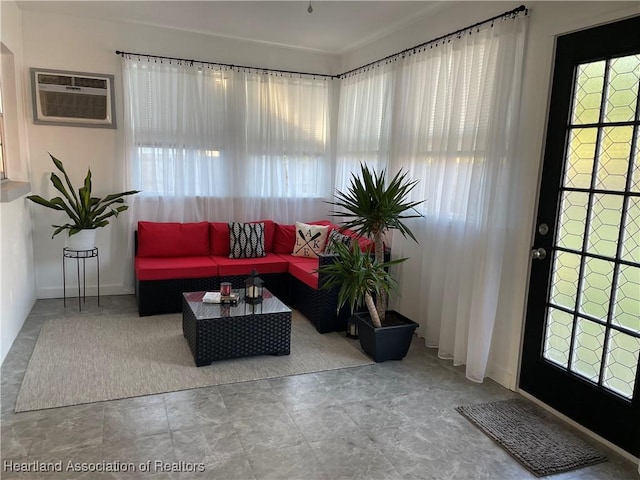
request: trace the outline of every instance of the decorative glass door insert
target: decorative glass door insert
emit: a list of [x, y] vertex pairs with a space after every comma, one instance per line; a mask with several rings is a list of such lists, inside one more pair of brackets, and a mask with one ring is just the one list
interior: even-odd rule
[[636, 386], [640, 349], [640, 143], [638, 92], [640, 79], [640, 55], [626, 55], [580, 64], [575, 70], [570, 116], [566, 132], [565, 165], [560, 192], [558, 215], [551, 270], [551, 285], [547, 305], [542, 358], [560, 368], [623, 398], [632, 399]]
[[519, 385], [522, 390], [635, 456], [640, 456], [640, 234], [640, 112], [638, 96], [640, 76], [640, 15], [615, 22], [559, 36], [557, 40], [535, 235], [533, 248]]

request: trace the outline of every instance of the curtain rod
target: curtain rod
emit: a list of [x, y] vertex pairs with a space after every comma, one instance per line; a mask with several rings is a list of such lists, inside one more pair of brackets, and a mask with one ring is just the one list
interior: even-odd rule
[[350, 70], [339, 75], [337, 77], [342, 78], [350, 74], [366, 68], [408, 53], [411, 52], [415, 53], [415, 51], [428, 45], [441, 41], [441, 40], [461, 34], [472, 29], [505, 17], [516, 17], [519, 13], [524, 12], [526, 16], [528, 14], [528, 10], [524, 5], [520, 5], [519, 7], [466, 27], [411, 47], [361, 66]]
[[164, 60], [173, 60], [181, 62], [190, 63], [192, 67], [194, 63], [205, 65], [210, 65], [223, 67], [227, 67], [231, 69], [243, 69], [254, 70], [264, 72], [268, 72], [319, 77], [335, 79], [340, 77], [337, 75], [303, 72], [278, 69], [266, 68], [222, 63], [180, 58], [138, 53], [128, 52], [116, 50], [116, 55], [127, 56], [134, 56], [152, 58]]
[[504, 17], [514, 17], [523, 11], [527, 16], [528, 10], [524, 5], [520, 5], [519, 7], [466, 27], [436, 38], [422, 43], [353, 69], [337, 75], [313, 73], [269, 68], [265, 68], [231, 64], [222, 63], [180, 58], [129, 52], [115, 50], [116, 55], [145, 57], [163, 60], [172, 60], [189, 63], [193, 66], [194, 63], [224, 67], [232, 69], [246, 69], [258, 71], [317, 77], [335, 79], [346, 77], [345, 76], [366, 68], [408, 53], [413, 52], [428, 45], [462, 33], [485, 24], [489, 23]]

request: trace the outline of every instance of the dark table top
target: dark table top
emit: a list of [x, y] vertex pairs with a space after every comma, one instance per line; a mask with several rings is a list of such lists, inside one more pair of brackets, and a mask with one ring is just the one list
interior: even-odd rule
[[204, 291], [194, 292], [185, 292], [183, 295], [197, 320], [205, 319], [228, 318], [244, 316], [253, 314], [258, 315], [291, 312], [291, 309], [265, 288], [263, 291], [263, 302], [256, 304], [252, 304], [244, 302], [244, 289], [238, 289], [232, 290], [238, 297], [237, 305], [210, 303], [205, 303], [201, 301], [206, 292]]

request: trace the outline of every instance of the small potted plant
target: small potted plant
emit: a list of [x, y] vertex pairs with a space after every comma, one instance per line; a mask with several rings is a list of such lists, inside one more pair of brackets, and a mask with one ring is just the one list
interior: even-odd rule
[[[352, 172], [349, 188], [344, 192], [338, 191], [334, 202], [329, 203], [340, 210], [333, 210], [330, 215], [346, 218], [342, 223], [344, 229], [350, 229], [359, 234], [373, 239], [375, 247], [374, 256], [369, 252], [363, 252], [355, 240], [350, 248], [337, 242], [334, 246], [337, 261], [319, 268], [328, 279], [323, 288], [339, 287], [338, 309], [348, 303], [358, 322], [360, 343], [364, 351], [378, 362], [394, 359], [402, 359], [408, 351], [413, 334], [418, 324], [396, 311], [386, 309], [388, 295], [392, 292], [397, 292], [397, 284], [388, 269], [393, 266], [403, 262], [406, 258], [384, 262], [384, 239], [386, 232], [392, 229], [398, 230], [402, 235], [417, 241], [410, 229], [402, 222], [406, 219], [423, 216], [414, 208], [424, 201], [409, 201], [408, 196], [418, 182], [408, 179], [406, 172], [399, 171], [387, 184], [385, 171], [376, 174], [362, 163], [359, 176]], [[355, 311], [363, 305], [367, 305], [367, 312]]]
[[54, 210], [64, 211], [71, 221], [62, 225], [51, 225], [55, 228], [52, 238], [64, 230], [68, 230], [68, 238], [67, 247], [72, 250], [89, 250], [95, 247], [95, 229], [108, 225], [110, 217], [115, 216], [128, 209], [122, 197], [139, 193], [139, 191], [134, 190], [108, 195], [103, 198], [92, 197], [92, 178], [90, 168], [85, 178], [83, 186], [76, 191], [71, 182], [65, 170], [62, 162], [49, 154], [58, 170], [63, 174], [66, 186], [55, 173], [51, 173], [50, 180], [53, 185], [62, 195], [47, 200], [37, 194], [26, 197], [35, 203]]

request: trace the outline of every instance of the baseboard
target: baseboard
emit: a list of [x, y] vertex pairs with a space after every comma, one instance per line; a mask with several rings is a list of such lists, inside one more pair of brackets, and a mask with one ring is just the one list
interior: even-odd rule
[[[113, 284], [111, 285], [100, 285], [100, 296], [119, 295], [126, 295], [134, 293], [133, 289], [129, 289], [121, 285]], [[36, 291], [37, 298], [40, 299], [63, 298], [63, 291], [62, 287], [49, 287], [45, 288], [38, 288]], [[78, 290], [77, 283], [73, 285], [67, 285], [66, 292], [66, 298], [77, 298], [78, 294]], [[97, 296], [98, 292], [97, 286], [93, 285], [86, 285], [86, 297]]]
[[514, 382], [514, 377], [512, 373], [508, 370], [503, 368], [497, 367], [499, 368], [492, 368], [489, 372], [487, 376], [502, 386], [510, 390], [516, 391], [516, 386]]
[[527, 392], [520, 389], [518, 393], [529, 400], [536, 404], [573, 427], [589, 436], [591, 438], [602, 444], [609, 449], [636, 464], [639, 465], [639, 474], [640, 472], [640, 459], [600, 436], [560, 412], [559, 412]]

